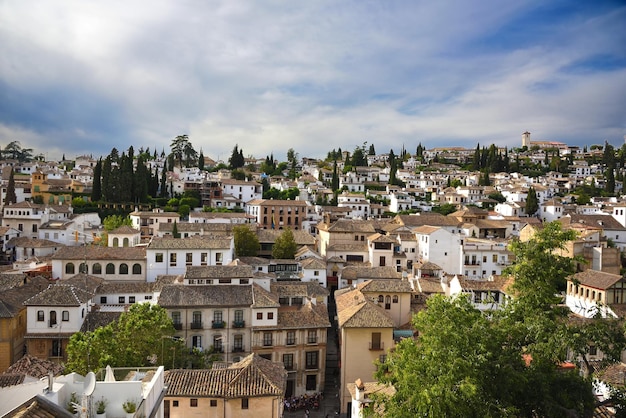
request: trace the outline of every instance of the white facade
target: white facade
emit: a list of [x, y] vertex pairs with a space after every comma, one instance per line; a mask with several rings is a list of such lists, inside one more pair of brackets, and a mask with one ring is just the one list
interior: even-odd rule
[[442, 228], [436, 227], [421, 227], [416, 229], [416, 237], [418, 242], [419, 250], [418, 259], [422, 262], [431, 262], [440, 266], [445, 273], [452, 274], [460, 274], [461, 257], [462, 253], [461, 246], [462, 235], [458, 234], [454, 234]]
[[185, 273], [188, 266], [206, 266], [225, 265], [232, 262], [234, 251], [234, 240], [233, 236], [215, 238], [209, 236], [199, 237], [195, 236], [188, 238], [153, 238], [146, 250], [146, 256], [148, 268], [146, 279], [149, 283], [155, 281], [158, 275], [180, 275]]

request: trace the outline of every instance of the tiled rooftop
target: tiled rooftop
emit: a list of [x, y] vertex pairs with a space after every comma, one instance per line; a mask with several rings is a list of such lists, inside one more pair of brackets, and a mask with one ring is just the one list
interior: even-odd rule
[[256, 354], [251, 354], [238, 363], [234, 363], [226, 368], [221, 368], [198, 370], [170, 370], [165, 373], [165, 382], [168, 387], [168, 396], [179, 397], [192, 397], [200, 396], [204, 397], [227, 398], [274, 396], [283, 396], [286, 383], [286, 372], [282, 363], [274, 362], [262, 358]]
[[163, 287], [160, 295], [158, 304], [163, 307], [167, 308], [192, 307], [212, 307], [235, 306], [251, 306], [253, 303], [252, 286], [248, 285], [168, 285]]
[[38, 293], [25, 301], [23, 305], [30, 306], [79, 306], [93, 297], [93, 293], [88, 292], [80, 288], [71, 285], [57, 284], [48, 285], [48, 288]]

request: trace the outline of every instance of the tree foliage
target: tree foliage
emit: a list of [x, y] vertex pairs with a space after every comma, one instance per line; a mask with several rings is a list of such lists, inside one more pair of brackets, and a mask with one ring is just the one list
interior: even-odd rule
[[276, 259], [293, 259], [297, 250], [297, 244], [294, 238], [293, 232], [290, 228], [286, 228], [276, 239], [272, 249], [272, 257]]
[[115, 215], [111, 215], [104, 218], [103, 223], [104, 229], [107, 231], [111, 231], [116, 229], [123, 225], [132, 226], [132, 221], [129, 216]]
[[535, 189], [531, 186], [528, 191], [528, 194], [526, 202], [526, 214], [530, 216], [535, 214], [539, 209], [539, 204], [537, 195]]
[[257, 256], [260, 246], [259, 240], [257, 234], [246, 225], [238, 225], [233, 228], [235, 251], [236, 256]]
[[16, 203], [17, 201], [15, 186], [14, 171], [12, 167], [11, 169], [9, 178], [6, 192], [5, 201], [6, 204], [11, 203]]
[[376, 377], [382, 382], [393, 384], [397, 392], [391, 399], [377, 398], [376, 402], [385, 403], [385, 416], [402, 417], [431, 416], [462, 417], [587, 417], [595, 407], [591, 379], [580, 375], [577, 371], [564, 371], [560, 367], [573, 352], [586, 361], [591, 341], [606, 349], [607, 361], [617, 361], [625, 346], [623, 326], [614, 321], [572, 322], [568, 320], [569, 309], [562, 305], [558, 292], [576, 269], [577, 260], [559, 255], [559, 249], [576, 237], [576, 232], [563, 230], [558, 222], [548, 224], [527, 242], [514, 241], [510, 248], [515, 256], [515, 264], [506, 272], [514, 279], [509, 291], [512, 296], [503, 309], [484, 313], [474, 308], [467, 297], [447, 298], [436, 296], [428, 300], [427, 309], [414, 316], [413, 325], [419, 332], [419, 340], [404, 339], [379, 367]]
[[171, 339], [175, 330], [166, 310], [160, 306], [147, 303], [132, 304], [129, 310], [121, 315], [118, 320], [99, 328], [92, 332], [76, 333], [71, 337], [67, 347], [68, 359], [66, 366], [66, 371], [73, 371], [83, 374], [89, 371], [110, 365], [114, 367], [131, 367], [152, 366], [155, 358], [158, 364], [164, 364], [165, 349], [161, 352], [162, 344], [167, 343], [169, 348], [174, 343]]

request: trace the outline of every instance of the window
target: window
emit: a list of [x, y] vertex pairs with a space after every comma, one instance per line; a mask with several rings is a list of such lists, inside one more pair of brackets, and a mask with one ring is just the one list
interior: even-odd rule
[[207, 264], [207, 254], [208, 253], [204, 252], [200, 254], [200, 264], [204, 266], [208, 265]]
[[221, 335], [214, 335], [213, 338], [213, 347], [215, 352], [219, 353], [223, 352], [222, 337]]
[[198, 405], [198, 400], [197, 398], [193, 398], [191, 399], [190, 400], [190, 407], [197, 407]]
[[272, 333], [270, 332], [264, 332], [263, 335], [263, 346], [272, 346]]
[[39, 310], [38, 312], [37, 310], [37, 321], [40, 322], [45, 320], [44, 317], [44, 312], [43, 310]]
[[69, 321], [69, 311], [65, 310], [63, 311], [62, 312], [62, 321], [66, 322]]
[[295, 345], [296, 338], [296, 334], [295, 331], [288, 331], [286, 337], [286, 345]]
[[115, 268], [114, 264], [110, 263], [109, 262], [106, 266], [105, 270], [106, 274], [115, 274]]
[[217, 407], [217, 400], [215, 399], [211, 399], [210, 402], [210, 407]]
[[192, 336], [192, 346], [194, 347], [201, 348], [202, 346], [202, 336], [200, 335], [196, 335]]
[[75, 267], [73, 263], [67, 263], [65, 269], [65, 273], [68, 274], [74, 274], [75, 272]]
[[177, 263], [176, 258], [177, 254], [175, 253], [171, 253], [170, 256], [170, 263], [169, 263], [171, 267], [177, 266], [176, 265]]
[[272, 320], [273, 318], [273, 312], [268, 312], [267, 314], [267, 318], [268, 320]]
[[49, 316], [50, 314], [50, 326], [53, 326], [57, 324], [57, 312], [53, 310], [54, 311], [50, 311]]
[[381, 339], [381, 333], [379, 332], [372, 332], [371, 335], [370, 349], [373, 350], [379, 350], [383, 349], [383, 345]]
[[223, 319], [223, 315], [222, 311], [214, 311], [213, 316], [213, 321], [216, 323], [222, 323]]
[[493, 254], [492, 257], [492, 262], [496, 263], [498, 258], [498, 255], [497, 254]]
[[81, 263], [79, 266], [79, 273], [89, 274], [88, 273], [88, 267], [85, 263]]
[[384, 297], [383, 295], [379, 295], [378, 298], [378, 303], [384, 303]]
[[306, 352], [306, 369], [317, 369], [318, 367], [318, 351], [310, 351]]
[[314, 271], [314, 276], [319, 276], [319, 271], [317, 270]]
[[317, 334], [316, 330], [309, 330], [308, 332], [307, 339], [307, 343], [309, 344], [313, 344], [317, 343]]
[[94, 263], [92, 267], [92, 274], [102, 274], [102, 268], [101, 264], [97, 263]]
[[243, 322], [243, 310], [235, 310], [234, 315], [234, 321], [237, 322]]
[[192, 265], [193, 255], [193, 253], [186, 253], [185, 258], [186, 265], [188, 266]]
[[242, 352], [244, 351], [243, 346], [243, 335], [239, 334], [235, 334], [237, 335], [234, 335], [233, 352]]
[[155, 256], [155, 262], [160, 263], [162, 263], [164, 259], [163, 253], [156, 253]]
[[171, 313], [171, 315], [173, 324], [176, 325], [181, 323], [181, 312], [177, 311]]
[[385, 309], [387, 309], [387, 310], [391, 308], [391, 298], [388, 294], [385, 298]]
[[129, 303], [135, 303], [136, 296], [135, 298], [135, 296], [129, 296]]
[[260, 312], [259, 311], [256, 315], [256, 319], [258, 320], [262, 320], [263, 318], [263, 314]]
[[127, 275], [129, 270], [128, 267], [129, 266], [125, 263], [121, 263], [119, 269], [119, 274]]
[[383, 354], [379, 355], [379, 362], [381, 363], [385, 363], [387, 358], [387, 355], [386, 354]]
[[241, 403], [241, 409], [246, 409], [246, 411], [249, 407], [249, 402], [248, 398], [242, 398]]
[[123, 296], [119, 296], [118, 301], [118, 303], [123, 304], [125, 303], [125, 297]]
[[223, 259], [223, 254], [221, 252], [217, 252], [219, 253], [216, 253], [216, 265], [222, 265]]
[[316, 386], [317, 376], [315, 375], [307, 375], [306, 378], [306, 390], [310, 391], [314, 391], [317, 390]]
[[590, 345], [589, 348], [589, 355], [595, 356], [596, 354], [597, 356], [597, 347], [594, 345]]
[[392, 303], [398, 303], [399, 297], [398, 299], [398, 295], [393, 295], [392, 299]]
[[100, 303], [102, 304], [106, 304], [107, 302], [107, 297], [105, 296], [101, 296], [100, 299]]
[[179, 406], [179, 402], [178, 400], [174, 400], [172, 403], [173, 408], [174, 407], [178, 407]]
[[[201, 326], [202, 320], [202, 315], [201, 311], [194, 311], [192, 315], [192, 318], [193, 324]], [[193, 328], [193, 325], [192, 326]]]
[[293, 363], [293, 354], [283, 354], [283, 360], [284, 366], [286, 370], [293, 370], [294, 366]]
[[142, 268], [140, 264], [136, 263], [134, 263], [132, 269], [132, 274], [137, 275], [142, 273]]

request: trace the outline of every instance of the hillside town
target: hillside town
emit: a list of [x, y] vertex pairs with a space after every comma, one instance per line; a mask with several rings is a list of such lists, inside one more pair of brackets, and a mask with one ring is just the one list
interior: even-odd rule
[[[115, 151], [104, 157], [85, 155], [54, 162], [25, 157], [18, 142], [2, 152], [0, 291], [0, 415], [14, 417], [37, 408], [53, 416], [96, 416], [98, 399], [105, 403], [107, 417], [301, 417], [363, 417], [375, 394], [394, 395], [394, 386], [377, 381], [375, 374], [404, 339], [420, 339], [412, 320], [433, 296], [464, 297], [480, 312], [499, 311], [514, 299], [510, 269], [517, 261], [510, 243], [531, 241], [546, 225], [557, 222], [562, 230], [575, 232], [558, 253], [577, 264], [558, 296], [572, 319], [582, 321], [622, 319], [626, 310], [626, 200], [623, 195], [626, 169], [626, 144], [618, 149], [608, 143], [580, 147], [552, 141], [535, 141], [524, 131], [518, 148], [489, 146], [424, 148], [377, 153], [372, 143], [349, 151], [331, 150], [326, 159], [302, 158], [291, 148], [284, 163], [272, 158], [245, 157], [236, 145], [228, 161], [216, 161], [195, 151], [186, 134], [173, 140], [171, 153], [147, 149]], [[71, 348], [75, 333], [96, 336], [98, 329], [137, 309], [136, 305], [156, 306], [165, 310], [174, 334], [159, 337], [142, 364], [108, 365], [86, 341], [84, 358], [76, 359]], [[584, 360], [573, 351], [562, 365], [594, 379], [594, 396], [600, 404], [625, 386], [626, 355], [607, 365], [604, 351], [589, 339]], [[608, 402], [596, 410], [597, 416], [615, 416], [617, 409]]]

